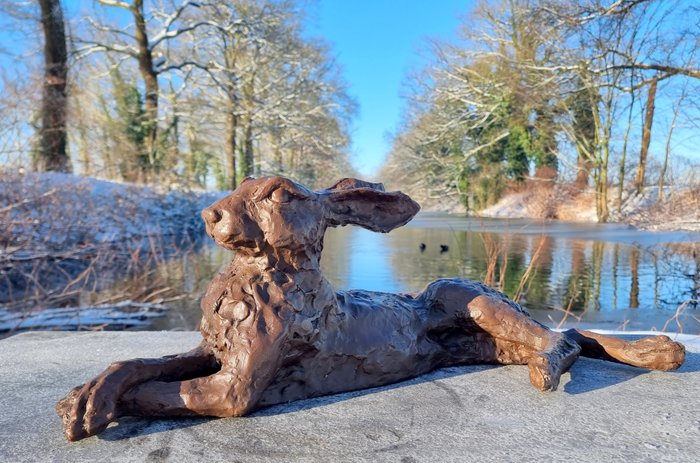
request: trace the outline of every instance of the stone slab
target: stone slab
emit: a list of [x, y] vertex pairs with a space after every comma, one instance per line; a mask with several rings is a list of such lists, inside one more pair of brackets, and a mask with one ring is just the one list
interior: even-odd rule
[[164, 461], [291, 462], [364, 462], [615, 461], [700, 461], [700, 346], [689, 343], [687, 362], [679, 371], [671, 373], [651, 372], [595, 360], [580, 359], [563, 379], [559, 391], [544, 394], [530, 387], [526, 366], [472, 366], [445, 369], [395, 385], [272, 407], [243, 418], [215, 419], [152, 419], [124, 418], [101, 435], [75, 443], [66, 442], [53, 406], [70, 388], [100, 372], [110, 362], [121, 359], [155, 356], [186, 351], [198, 344], [198, 332], [128, 332], [66, 333], [32, 332], [0, 340], [0, 462]]

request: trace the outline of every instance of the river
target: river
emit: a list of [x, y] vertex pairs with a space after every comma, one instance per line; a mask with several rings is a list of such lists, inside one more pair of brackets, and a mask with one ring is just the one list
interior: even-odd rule
[[[512, 297], [519, 292], [519, 301], [535, 318], [552, 327], [578, 327], [632, 330], [664, 330], [696, 334], [700, 332], [700, 233], [682, 232], [648, 232], [617, 224], [588, 224], [469, 218], [451, 215], [422, 213], [407, 225], [388, 234], [375, 233], [356, 227], [329, 229], [326, 236], [321, 266], [328, 279], [339, 289], [363, 289], [392, 292], [416, 292], [436, 278], [452, 277], [485, 280]], [[230, 252], [207, 244], [194, 254], [184, 255], [166, 271], [174, 275], [173, 284], [181, 284], [188, 294], [199, 295], [215, 272], [230, 259]], [[199, 317], [196, 298], [179, 301], [170, 315], [156, 322], [156, 329], [193, 329]]]

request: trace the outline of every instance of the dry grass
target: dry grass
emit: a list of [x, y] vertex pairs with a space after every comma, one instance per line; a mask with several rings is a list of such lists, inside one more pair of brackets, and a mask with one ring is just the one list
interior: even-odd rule
[[[110, 196], [96, 197], [93, 184], [85, 181], [52, 184], [42, 177], [0, 171], [0, 257], [0, 310], [28, 313], [50, 308], [71, 307], [81, 309], [129, 300], [137, 304], [160, 304], [182, 296], [164, 277], [162, 268], [165, 261], [189, 252], [197, 245], [196, 236], [202, 236], [196, 208], [183, 200], [181, 212], [167, 207], [149, 209], [148, 205], [165, 197], [154, 192], [121, 185], [106, 193]], [[150, 212], [162, 210], [166, 211], [157, 217]]]
[[528, 187], [527, 209], [529, 216], [544, 219], [554, 219], [558, 217], [557, 208], [561, 201], [560, 194], [560, 190], [550, 184], [533, 183]]
[[[486, 266], [482, 281], [486, 285], [504, 292], [506, 284], [506, 277], [509, 263], [508, 258], [508, 253], [510, 246], [510, 239], [509, 235], [505, 235], [501, 241], [494, 238], [492, 234], [486, 233], [481, 233], [480, 236], [484, 245]], [[517, 303], [527, 291], [534, 275], [543, 249], [546, 242], [546, 236], [541, 236], [530, 258], [528, 265], [520, 277], [517, 288], [514, 293], [508, 296]]]
[[[700, 301], [693, 299], [688, 299], [681, 304], [677, 309], [674, 315], [667, 320], [660, 331], [666, 332], [672, 324], [676, 325], [675, 332], [679, 333], [683, 333], [683, 318], [684, 314], [691, 305], [697, 305]], [[693, 314], [689, 314], [696, 322], [700, 322], [700, 318]]]
[[485, 252], [486, 266], [483, 279], [485, 285], [495, 288], [499, 288], [501, 281], [496, 281], [496, 269], [501, 258], [505, 255], [506, 263], [507, 261], [507, 251], [504, 246], [496, 240], [488, 233], [481, 233], [480, 236], [484, 245]]
[[657, 201], [644, 210], [634, 211], [625, 216], [624, 220], [640, 228], [656, 230], [700, 230], [700, 184], [692, 187], [677, 190], [666, 194], [661, 202]]
[[527, 284], [528, 288], [533, 274], [539, 261], [540, 256], [543, 248], [546, 242], [546, 236], [541, 236], [539, 240], [536, 248], [532, 255], [529, 263], [525, 271], [521, 277], [517, 288], [513, 296], [512, 295], [513, 300], [518, 301], [523, 293], [523, 290]]
[[591, 190], [580, 191], [572, 185], [566, 184], [554, 184], [547, 182], [528, 181], [514, 188], [510, 188], [497, 205], [492, 206], [481, 212], [487, 216], [502, 217], [514, 217], [544, 220], [556, 219], [570, 221], [595, 221], [595, 196]]

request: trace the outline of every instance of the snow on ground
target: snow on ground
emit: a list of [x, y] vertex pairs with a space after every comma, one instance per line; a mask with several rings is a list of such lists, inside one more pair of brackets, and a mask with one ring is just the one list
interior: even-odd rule
[[8, 226], [0, 240], [11, 249], [13, 244], [36, 251], [43, 248], [50, 250], [65, 249], [70, 247], [122, 242], [149, 237], [168, 235], [191, 235], [204, 231], [199, 213], [202, 209], [226, 194], [219, 192], [172, 191], [160, 192], [153, 188], [61, 173], [32, 173], [0, 172], [0, 218]]
[[[632, 191], [624, 191], [621, 212], [611, 201], [610, 208], [610, 222], [628, 223], [640, 229], [655, 230], [677, 230], [700, 231], [700, 199], [696, 189], [664, 187], [664, 201], [659, 203], [659, 189], [656, 185], [645, 188], [641, 195], [637, 195]], [[497, 203], [479, 212], [478, 216], [496, 218], [512, 218], [539, 219], [556, 218], [562, 220], [578, 222], [597, 222], [595, 203], [595, 197], [592, 191], [587, 191], [576, 194], [567, 193], [556, 189], [550, 193], [541, 189], [530, 190], [508, 194]]]
[[[158, 280], [158, 273], [149, 273], [151, 266], [198, 245], [206, 237], [200, 211], [222, 197], [225, 192], [183, 191], [160, 191], [155, 188], [58, 173], [27, 174], [0, 170], [0, 270], [0, 333], [35, 327], [50, 329], [77, 326], [100, 326], [103, 322], [115, 326], [132, 327], [144, 325], [148, 318], [161, 316], [166, 310], [158, 303], [162, 297], [177, 296], [166, 280]], [[133, 277], [139, 283], [129, 283]]]
[[478, 215], [482, 217], [497, 218], [534, 218], [528, 209], [527, 201], [530, 195], [528, 192], [510, 194], [504, 197], [497, 203], [487, 208], [480, 211]]

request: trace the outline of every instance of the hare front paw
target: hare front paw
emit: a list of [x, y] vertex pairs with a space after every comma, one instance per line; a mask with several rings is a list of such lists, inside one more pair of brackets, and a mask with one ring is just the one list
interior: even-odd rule
[[108, 427], [110, 422], [117, 418], [116, 407], [119, 396], [119, 384], [115, 381], [110, 381], [109, 373], [105, 372], [88, 383], [75, 387], [62, 399], [56, 405], [56, 412], [62, 421], [66, 438], [71, 441], [75, 441], [98, 434]]

